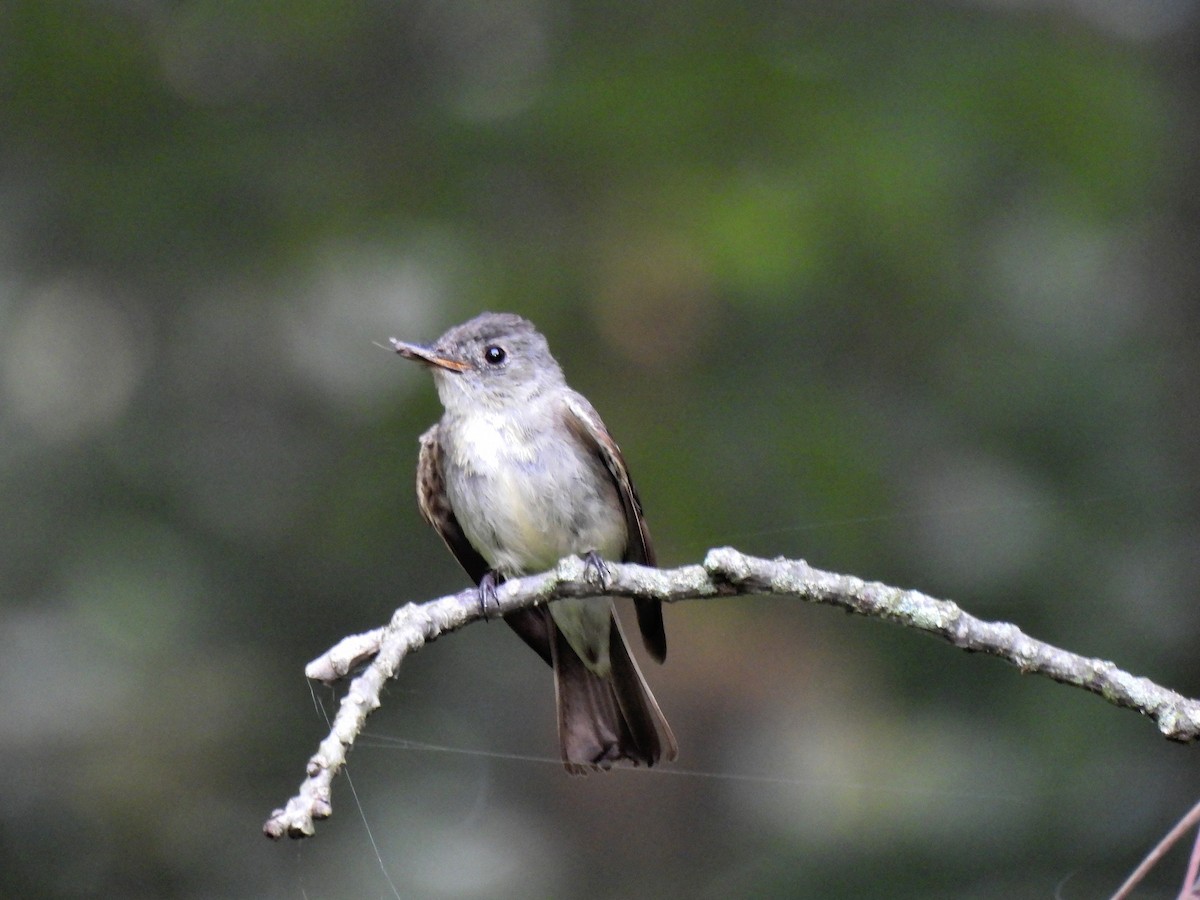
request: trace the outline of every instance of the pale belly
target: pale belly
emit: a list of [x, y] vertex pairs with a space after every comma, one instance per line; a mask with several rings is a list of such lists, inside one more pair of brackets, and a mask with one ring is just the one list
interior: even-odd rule
[[616, 489], [601, 462], [564, 433], [561, 440], [533, 441], [499, 417], [479, 417], [460, 423], [447, 449], [455, 464], [446, 468], [446, 484], [451, 504], [467, 538], [493, 569], [508, 576], [547, 570], [565, 555], [594, 552], [609, 560], [620, 560], [628, 542], [624, 514]]
[[[457, 423], [451, 439], [443, 433], [444, 448], [454, 462], [443, 472], [450, 501], [464, 534], [493, 570], [507, 577], [547, 570], [567, 555], [594, 552], [609, 560], [621, 560], [627, 545], [626, 522], [617, 490], [602, 462], [564, 431], [560, 439], [532, 440], [504, 417], [478, 416]], [[612, 601], [607, 598], [571, 598], [550, 604], [550, 614], [577, 654], [591, 670], [603, 676], [610, 672], [609, 643], [613, 612]]]

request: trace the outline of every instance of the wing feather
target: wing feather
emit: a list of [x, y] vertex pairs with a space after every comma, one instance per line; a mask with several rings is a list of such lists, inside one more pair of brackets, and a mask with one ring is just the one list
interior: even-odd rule
[[[567, 427], [586, 447], [597, 455], [612, 479], [622, 504], [627, 526], [627, 546], [622, 560], [652, 566], [656, 565], [656, 557], [638, 494], [629, 474], [628, 468], [620, 449], [592, 405], [581, 395], [571, 391], [566, 401], [564, 417]], [[665, 661], [666, 639], [660, 601], [635, 600], [638, 623], [647, 650], [659, 662]]]

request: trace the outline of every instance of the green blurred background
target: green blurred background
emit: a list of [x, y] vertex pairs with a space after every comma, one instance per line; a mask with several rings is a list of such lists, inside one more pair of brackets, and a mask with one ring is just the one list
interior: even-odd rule
[[[1197, 696], [1200, 431], [1199, 11], [1195, 0], [890, 3], [283, 2], [12, 0], [0, 8], [0, 895], [11, 897], [379, 898], [402, 897], [1095, 897], [1108, 893], [1200, 794], [1199, 750], [1170, 744], [1136, 714], [910, 632], [778, 598], [687, 603], [667, 610], [670, 659], [646, 672], [683, 746], [675, 768], [570, 780], [557, 764], [550, 673], [504, 627], [476, 625], [406, 662], [350, 767], [335, 785], [335, 814], [310, 842], [270, 844], [260, 822], [292, 793], [324, 727], [301, 668], [342, 635], [383, 623], [396, 605], [461, 589], [466, 578], [417, 514], [412, 488], [417, 436], [441, 412], [428, 376], [371, 344], [393, 335], [422, 342], [483, 309], [520, 311], [545, 330], [570, 379], [600, 410], [630, 459], [664, 565], [683, 564], [722, 544], [921, 589]], [[1177, 852], [1141, 896], [1175, 896], [1184, 861]]]

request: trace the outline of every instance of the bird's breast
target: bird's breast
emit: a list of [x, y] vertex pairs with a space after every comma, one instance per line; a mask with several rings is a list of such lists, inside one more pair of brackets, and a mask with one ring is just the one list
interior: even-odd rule
[[449, 435], [445, 475], [447, 491], [455, 514], [469, 540], [494, 570], [513, 575], [548, 569], [564, 556], [595, 551], [606, 558], [619, 559], [624, 553], [627, 538], [623, 510], [610, 476], [595, 455], [588, 453], [573, 435], [549, 416], [529, 415], [481, 415], [459, 420], [442, 430]]

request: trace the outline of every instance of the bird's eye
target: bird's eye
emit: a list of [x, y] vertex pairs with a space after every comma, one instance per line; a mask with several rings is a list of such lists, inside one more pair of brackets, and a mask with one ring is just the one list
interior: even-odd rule
[[487, 362], [492, 365], [499, 365], [505, 361], [507, 355], [505, 350], [501, 347], [497, 345], [488, 345], [484, 351], [484, 357]]

